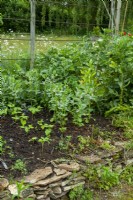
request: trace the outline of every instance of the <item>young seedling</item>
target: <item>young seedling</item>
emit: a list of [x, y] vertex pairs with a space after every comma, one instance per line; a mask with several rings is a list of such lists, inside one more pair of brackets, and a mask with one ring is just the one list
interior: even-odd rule
[[31, 142], [35, 143], [36, 142], [38, 138], [37, 137], [33, 137], [28, 141]]
[[45, 128], [45, 134], [47, 134], [47, 135], [51, 133], [52, 131], [53, 125], [45, 123], [44, 122], [42, 119], [37, 122], [41, 129], [44, 130]]
[[38, 138], [38, 142], [41, 143], [42, 147], [42, 154], [44, 149], [44, 144], [45, 142], [50, 143], [50, 139], [51, 141], [50, 137], [41, 137], [39, 140]]
[[38, 107], [31, 106], [33, 107], [29, 107], [28, 109], [32, 114], [32, 118], [33, 120], [33, 115], [41, 111], [42, 109], [42, 107], [40, 106], [36, 106]]

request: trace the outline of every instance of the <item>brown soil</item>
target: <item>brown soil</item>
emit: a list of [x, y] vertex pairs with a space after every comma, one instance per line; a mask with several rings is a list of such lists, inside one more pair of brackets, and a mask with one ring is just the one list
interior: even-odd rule
[[[44, 136], [44, 130], [42, 130], [38, 127], [37, 122], [38, 120], [43, 119], [46, 123], [50, 123], [51, 114], [44, 110], [44, 111], [38, 114], [34, 115], [32, 120], [32, 116], [28, 113], [29, 118], [28, 122], [36, 127], [28, 133], [24, 133], [26, 132], [20, 128], [20, 123], [16, 123], [10, 116], [1, 117], [0, 121], [1, 127], [1, 134], [6, 142], [6, 150], [2, 154], [0, 161], [0, 176], [16, 178], [24, 175], [17, 170], [12, 170], [12, 166], [18, 158], [25, 162], [28, 174], [35, 169], [43, 166], [49, 161], [53, 160], [57, 158], [69, 157], [70, 152], [74, 151], [78, 145], [78, 141], [77, 137], [80, 135], [93, 137], [93, 143], [90, 149], [84, 149], [84, 152], [80, 152], [80, 153], [89, 155], [94, 150], [97, 148], [99, 141], [99, 131], [108, 133], [109, 132], [116, 132], [113, 136], [113, 140], [123, 140], [122, 135], [120, 130], [115, 128], [111, 125], [111, 121], [101, 116], [93, 116], [88, 124], [82, 127], [75, 126], [69, 119], [67, 125], [67, 130], [63, 133], [60, 132], [58, 124], [54, 125], [51, 136], [52, 141], [49, 144], [45, 142], [43, 152], [42, 151], [41, 144], [37, 142], [29, 142], [30, 139], [34, 137], [39, 137]], [[72, 141], [69, 147], [69, 151], [61, 150], [58, 147], [59, 142], [62, 137], [67, 137], [65, 136], [72, 135]], [[6, 163], [8, 170], [3, 166], [2, 161]], [[106, 137], [106, 135], [102, 137]]]

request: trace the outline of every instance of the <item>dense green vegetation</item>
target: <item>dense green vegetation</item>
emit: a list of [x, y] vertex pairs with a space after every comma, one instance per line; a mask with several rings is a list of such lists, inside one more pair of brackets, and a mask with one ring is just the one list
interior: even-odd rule
[[70, 44], [61, 49], [56, 48], [52, 48], [45, 54], [38, 54], [34, 70], [29, 70], [29, 66], [23, 63], [15, 63], [9, 67], [7, 63], [2, 68], [2, 99], [1, 104], [3, 111], [1, 112], [6, 112], [7, 108], [11, 108], [8, 111], [14, 106], [18, 106], [24, 109], [25, 107], [32, 106], [36, 107], [39, 106], [46, 107], [54, 113], [53, 116], [52, 121], [59, 122], [62, 128], [64, 127], [69, 114], [71, 115], [75, 124], [81, 125], [85, 122], [89, 121], [92, 112], [99, 112], [103, 114], [106, 113], [107, 116], [113, 113], [116, 113], [122, 110], [130, 110], [133, 106], [133, 65], [132, 67], [133, 59], [133, 44], [132, 37], [126, 36], [116, 37], [112, 40], [109, 36], [103, 35], [99, 40], [93, 43], [86, 40], [78, 44]]
[[[60, 34], [82, 34], [84, 35], [89, 33], [89, 31], [93, 30], [93, 27], [98, 26], [101, 28], [108, 28], [109, 22], [109, 17], [102, 1], [103, 0], [77, 0], [79, 1], [71, 0], [44, 0], [46, 1], [36, 0], [36, 32], [46, 32], [50, 33], [52, 32]], [[0, 2], [2, 9], [1, 13], [3, 20], [3, 25], [1, 31], [6, 33], [10, 29], [16, 32], [29, 32], [30, 26], [30, 5], [29, 0], [14, 0], [8, 1], [4, 0], [0, 0]], [[128, 8], [126, 14], [125, 29], [131, 32], [133, 29], [133, 14], [132, 10], [133, 6], [133, 0], [128, 0]], [[122, 1], [121, 20], [121, 28], [124, 21], [125, 11], [127, 1]], [[105, 0], [106, 7], [110, 11], [111, 1]], [[1, 14], [0, 16], [0, 22], [1, 20]]]

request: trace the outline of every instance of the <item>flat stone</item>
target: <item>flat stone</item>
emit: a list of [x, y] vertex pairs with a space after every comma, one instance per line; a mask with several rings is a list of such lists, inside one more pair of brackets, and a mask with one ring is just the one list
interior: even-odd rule
[[85, 177], [84, 176], [80, 176], [72, 179], [74, 180], [72, 181], [77, 182], [85, 180]]
[[61, 169], [55, 168], [54, 171], [58, 177], [58, 175], [66, 174], [64, 173], [68, 172], [64, 169]]
[[67, 192], [63, 192], [59, 195], [53, 194], [51, 191], [50, 196], [52, 199], [58, 199], [63, 196], [66, 195]]
[[11, 195], [9, 191], [7, 190], [3, 191], [1, 191], [0, 194], [0, 199], [7, 200], [11, 200]]
[[28, 176], [25, 177], [24, 181], [25, 183], [29, 183], [33, 184], [40, 180], [44, 179], [48, 176], [53, 173], [52, 168], [51, 167], [47, 167], [42, 169], [37, 169]]
[[61, 187], [57, 186], [57, 187], [52, 188], [53, 193], [56, 194], [61, 194], [62, 192], [62, 191]]
[[124, 155], [126, 158], [127, 159], [132, 159], [133, 157], [133, 150], [132, 149], [127, 151], [124, 153]]
[[119, 147], [117, 147], [117, 148], [109, 152], [99, 152], [99, 154], [101, 157], [101, 159], [108, 158], [112, 157], [116, 155], [121, 155], [122, 152], [123, 154], [123, 148]]
[[57, 182], [55, 183], [49, 184], [49, 187], [52, 188], [57, 186], [61, 186], [62, 182], [60, 181], [61, 182]]
[[81, 182], [70, 186], [67, 186], [63, 187], [63, 191], [68, 191], [72, 189], [81, 185], [84, 185], [85, 183], [85, 181]]
[[29, 198], [30, 199], [35, 200], [36, 199], [36, 195], [34, 194], [32, 194], [28, 196], [27, 199]]
[[51, 183], [56, 182], [69, 176], [73, 173], [69, 172], [67, 172], [66, 174], [58, 176], [54, 175], [53, 177], [43, 180], [41, 180], [35, 183], [34, 185], [46, 186], [47, 185]]
[[128, 165], [132, 165], [133, 163], [133, 159], [129, 159], [127, 160], [126, 160], [125, 164]]
[[71, 180], [69, 178], [68, 180], [62, 181], [61, 186], [64, 186], [68, 184], [68, 182], [69, 184]]
[[38, 200], [45, 200], [45, 196], [44, 195], [40, 195], [35, 198]]
[[42, 191], [36, 191], [36, 193], [34, 194], [39, 195], [43, 195], [44, 198], [46, 198], [49, 194], [51, 190], [49, 188], [48, 190]]
[[30, 195], [34, 194], [33, 189], [32, 188], [29, 188], [22, 190], [20, 194], [20, 197], [25, 198], [29, 196]]
[[127, 142], [124, 142], [118, 141], [113, 143], [115, 144], [113, 145], [124, 148], [126, 146]]
[[101, 159], [102, 158], [96, 155], [86, 156], [78, 156], [77, 154], [76, 158], [81, 161], [86, 162], [88, 162], [92, 164], [94, 163], [98, 163], [102, 161]]
[[34, 189], [35, 193], [37, 191], [42, 191], [47, 190], [48, 187], [43, 187], [35, 186]]
[[68, 196], [67, 195], [63, 195], [65, 196], [62, 196], [60, 200], [69, 200]]
[[0, 191], [2, 191], [6, 188], [8, 187], [9, 183], [7, 179], [3, 178], [1, 178], [0, 181]]
[[58, 168], [63, 169], [64, 169], [71, 172], [74, 171], [79, 171], [80, 169], [80, 165], [78, 163], [74, 162], [73, 163], [67, 164], [63, 163], [65, 164], [60, 164], [59, 163]]
[[18, 195], [18, 191], [17, 186], [16, 184], [12, 184], [8, 186], [8, 189], [12, 195], [17, 196]]

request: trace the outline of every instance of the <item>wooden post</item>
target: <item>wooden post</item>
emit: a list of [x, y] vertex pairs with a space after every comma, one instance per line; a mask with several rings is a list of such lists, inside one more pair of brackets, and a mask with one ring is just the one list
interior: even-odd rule
[[114, 0], [111, 0], [111, 24], [112, 36], [114, 33], [114, 26], [115, 28], [114, 21], [115, 16], [114, 18], [115, 14], [115, 4]]
[[30, 0], [31, 15], [30, 28], [30, 60], [31, 58], [30, 65], [30, 69], [33, 69], [34, 65], [35, 55], [35, 0]]
[[119, 28], [120, 24], [120, 20], [121, 8], [121, 4], [122, 4], [121, 0], [117, 0], [117, 7], [116, 20], [115, 33], [118, 34], [119, 32], [119, 30], [120, 26]]

